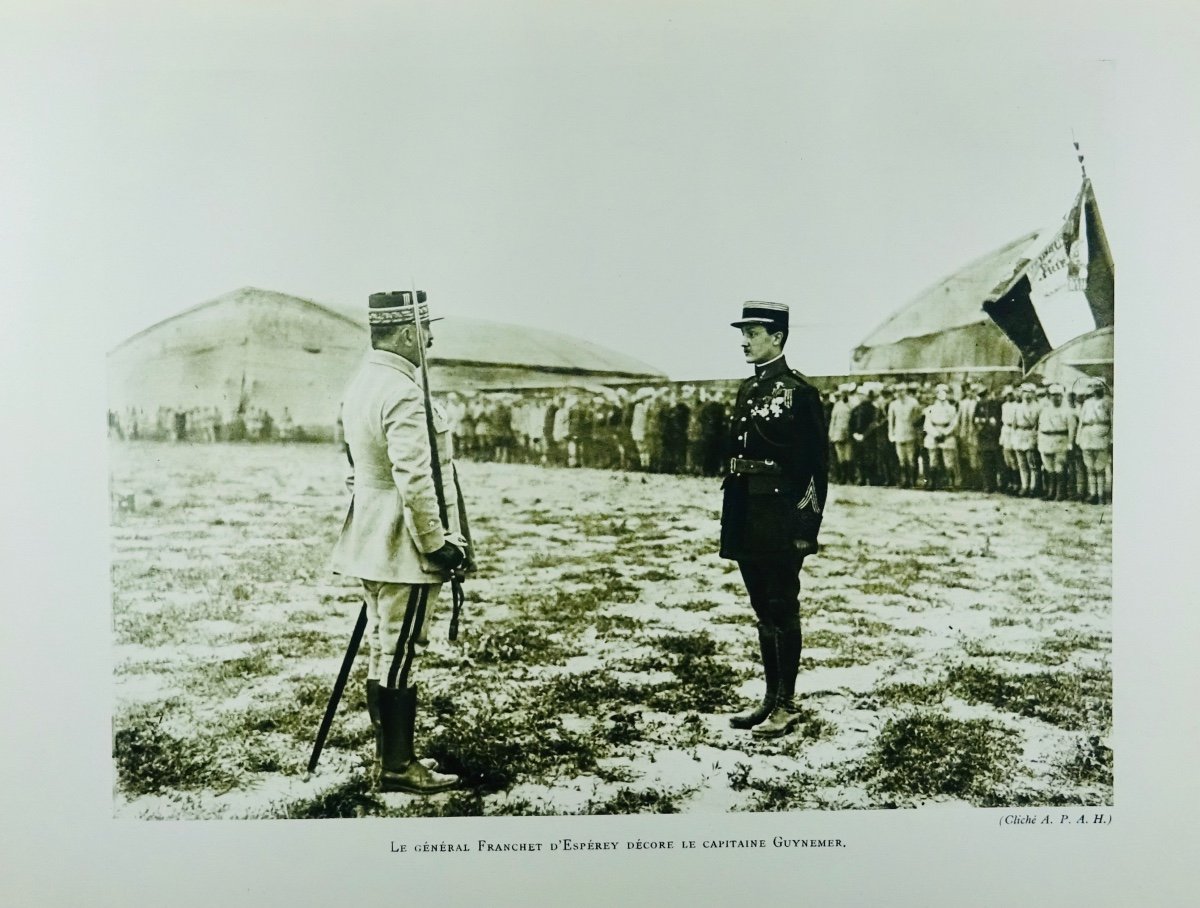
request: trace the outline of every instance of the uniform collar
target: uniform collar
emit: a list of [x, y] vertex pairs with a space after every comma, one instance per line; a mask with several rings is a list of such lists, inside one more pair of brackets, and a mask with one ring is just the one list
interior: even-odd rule
[[786, 372], [790, 371], [785, 358], [782, 352], [778, 357], [762, 365], [755, 365], [755, 378], [762, 379], [770, 379], [778, 376]]
[[417, 377], [417, 368], [407, 359], [397, 354], [388, 351], [372, 348], [368, 354], [368, 362], [374, 363], [392, 368], [403, 373], [415, 382]]

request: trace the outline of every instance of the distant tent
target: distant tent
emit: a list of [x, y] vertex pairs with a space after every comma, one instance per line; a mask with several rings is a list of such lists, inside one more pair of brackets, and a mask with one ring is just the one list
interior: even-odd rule
[[987, 372], [1021, 370], [1021, 352], [982, 308], [981, 303], [991, 289], [1011, 271], [1014, 258], [1039, 234], [1035, 231], [1024, 235], [972, 262], [925, 290], [871, 333], [852, 353], [852, 373]]
[[1101, 377], [1112, 387], [1114, 380], [1114, 327], [1108, 326], [1079, 336], [1053, 350], [1039, 361], [1030, 372], [1031, 376], [1044, 378], [1070, 389], [1082, 386], [1083, 379], [1090, 377]]
[[[132, 336], [108, 353], [110, 409], [122, 414], [134, 407], [151, 419], [161, 410], [175, 411], [216, 407], [223, 418], [263, 409], [278, 421], [286, 408], [292, 423], [310, 437], [332, 437], [344, 387], [369, 346], [365, 312], [343, 310], [279, 292], [245, 287], [186, 310]], [[660, 381], [667, 376], [650, 366], [590, 342], [547, 331], [453, 316], [434, 323], [434, 345], [430, 352], [434, 390], [480, 390], [527, 387], [595, 387], [637, 381]]]

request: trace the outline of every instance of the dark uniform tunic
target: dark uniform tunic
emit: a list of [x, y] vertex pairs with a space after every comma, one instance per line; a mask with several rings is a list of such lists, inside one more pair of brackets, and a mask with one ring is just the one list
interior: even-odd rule
[[805, 556], [796, 551], [795, 540], [807, 541], [815, 553], [828, 487], [828, 436], [820, 394], [781, 358], [762, 366], [740, 386], [730, 419], [730, 461], [726, 464], [721, 529], [720, 557], [737, 560], [760, 624], [780, 628], [798, 628], [799, 573]]

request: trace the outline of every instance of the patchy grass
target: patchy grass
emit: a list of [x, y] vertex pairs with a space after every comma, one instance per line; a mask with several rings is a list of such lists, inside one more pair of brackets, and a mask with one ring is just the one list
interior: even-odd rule
[[871, 789], [890, 800], [883, 806], [899, 806], [919, 800], [953, 798], [979, 804], [990, 798], [995, 790], [1009, 781], [1016, 767], [1019, 744], [1014, 733], [994, 723], [982, 720], [959, 721], [936, 713], [922, 712], [891, 720], [885, 725], [871, 751], [853, 773], [853, 778], [866, 782]]
[[742, 809], [750, 811], [775, 812], [801, 809], [813, 807], [817, 799], [817, 793], [824, 784], [822, 780], [810, 773], [797, 770], [781, 779], [748, 778], [741, 784], [743, 789], [753, 793]]
[[970, 703], [986, 703], [1002, 710], [1052, 723], [1065, 729], [1079, 730], [1091, 727], [1108, 728], [1111, 724], [1111, 675], [1107, 671], [1089, 670], [1066, 672], [1043, 672], [1025, 675], [1007, 674], [985, 666], [961, 664], [952, 667], [947, 674], [946, 683], [950, 692]]
[[131, 795], [155, 794], [176, 790], [193, 790], [209, 788], [228, 788], [236, 782], [238, 776], [214, 759], [214, 740], [205, 736], [194, 734], [186, 737], [164, 728], [168, 708], [164, 706], [156, 709], [144, 709], [122, 717], [113, 734], [113, 753], [119, 785]]
[[487, 626], [474, 630], [470, 656], [478, 663], [487, 665], [519, 662], [526, 665], [542, 665], [558, 663], [564, 658], [566, 652], [563, 646], [551, 639], [547, 632], [542, 628], [527, 624], [511, 626]]
[[1076, 740], [1073, 750], [1059, 763], [1058, 768], [1061, 777], [1077, 785], [1089, 785], [1109, 787], [1113, 784], [1113, 752], [1098, 735], [1087, 735]]
[[[118, 697], [113, 735], [117, 815], [188, 817], [241, 816], [508, 816], [689, 811], [717, 789], [732, 809], [762, 811], [903, 806], [931, 801], [1023, 806], [1112, 801], [1110, 638], [1104, 631], [1112, 598], [1096, 577], [1106, 578], [1111, 527], [1093, 521], [1064, 523], [1048, 513], [1001, 528], [966, 497], [890, 496], [889, 490], [856, 490], [857, 505], [831, 509], [822, 553], [805, 565], [802, 611], [806, 653], [821, 648], [827, 658], [802, 663], [804, 716], [792, 735], [766, 743], [731, 731], [724, 719], [761, 675], [752, 613], [735, 565], [715, 558], [718, 501], [709, 482], [685, 476], [650, 482], [600, 471], [542, 470], [521, 465], [462, 465], [480, 543], [481, 569], [470, 581], [461, 639], [445, 644], [446, 599], [419, 663], [418, 750], [464, 776], [464, 788], [430, 798], [381, 798], [371, 789], [372, 734], [364, 703], [365, 658], [359, 657], [326, 745], [327, 760], [343, 770], [299, 781], [362, 594], [323, 569], [346, 507], [341, 456], [321, 447], [115, 445], [113, 492], [138, 503], [113, 515], [113, 619]], [[1007, 563], [1000, 549], [981, 554], [978, 540], [1005, 538], [1036, 555]], [[1054, 558], [1055, 537], [1075, 539], [1069, 558]], [[984, 601], [1008, 603], [994, 615], [972, 611]], [[720, 767], [732, 765], [745, 776], [727, 779]], [[972, 596], [956, 588], [987, 589], [989, 597]], [[1019, 629], [1010, 646], [998, 629]], [[1045, 672], [1020, 674], [1014, 662]], [[972, 709], [972, 722], [950, 715]]]
[[589, 802], [584, 812], [593, 815], [628, 814], [636, 813], [671, 814], [680, 812], [678, 800], [688, 796], [691, 791], [662, 791], [656, 788], [637, 790], [627, 787], [621, 789], [609, 799], [601, 802]]
[[324, 792], [308, 800], [293, 802], [284, 808], [279, 818], [296, 819], [320, 819], [347, 818], [378, 814], [385, 810], [385, 806], [372, 791], [370, 783], [365, 774], [356, 774]]

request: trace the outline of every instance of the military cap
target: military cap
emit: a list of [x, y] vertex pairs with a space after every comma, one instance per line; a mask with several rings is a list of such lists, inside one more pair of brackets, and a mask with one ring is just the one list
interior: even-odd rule
[[742, 327], [750, 325], [760, 324], [772, 330], [787, 330], [789, 326], [789, 309], [788, 304], [764, 301], [748, 301], [743, 304], [742, 317], [730, 324], [734, 327]]
[[417, 312], [423, 322], [441, 321], [441, 317], [431, 318], [426, 291], [415, 291], [416, 301], [414, 305], [414, 291], [395, 291], [374, 293], [369, 296], [368, 322], [372, 325], [395, 325], [414, 324]]

